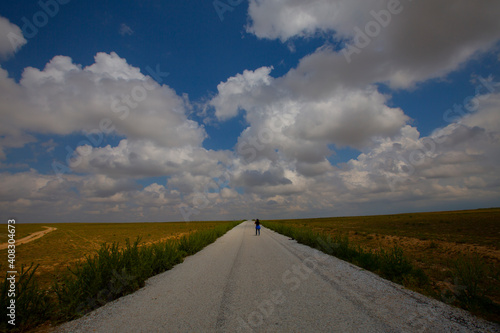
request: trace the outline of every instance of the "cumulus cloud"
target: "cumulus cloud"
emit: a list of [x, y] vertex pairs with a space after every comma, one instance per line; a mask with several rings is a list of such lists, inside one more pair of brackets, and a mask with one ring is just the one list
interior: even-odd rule
[[[344, 43], [343, 49], [327, 44], [301, 59], [298, 66], [279, 78], [271, 77], [272, 67], [265, 67], [235, 75], [217, 86], [218, 93], [208, 104], [214, 108], [217, 119], [224, 121], [244, 110], [249, 126], [239, 137], [237, 152], [252, 159], [262, 156], [275, 160], [278, 150], [289, 159], [295, 159], [301, 163], [324, 163], [326, 157], [332, 154], [331, 146], [346, 146], [362, 150], [368, 147], [379, 137], [392, 137], [410, 121], [403, 110], [389, 106], [391, 97], [379, 92], [379, 84], [385, 84], [394, 89], [412, 89], [420, 82], [444, 76], [460, 66], [477, 54], [490, 49], [500, 38], [500, 24], [493, 13], [500, 9], [496, 2], [472, 3], [468, 1], [446, 1], [437, 3], [430, 1], [346, 1], [326, 0], [296, 1], [292, 0], [272, 1], [250, 1], [248, 14], [250, 19], [247, 31], [261, 38], [278, 39], [284, 42], [294, 38], [306, 38], [321, 33]], [[380, 30], [355, 53], [345, 52], [361, 38], [357, 32], [369, 29], [376, 23]], [[259, 136], [265, 136], [266, 144], [259, 148]], [[421, 17], [426, 17], [425, 28], [421, 23]]]
[[[61, 221], [76, 218], [86, 220], [166, 220], [230, 218], [260, 214], [266, 217], [296, 217], [316, 215], [383, 213], [389, 203], [396, 203], [399, 210], [425, 208], [451, 203], [463, 206], [475, 201], [482, 204], [497, 203], [499, 198], [500, 96], [496, 87], [477, 96], [477, 109], [452, 119], [447, 125], [424, 137], [402, 109], [392, 105], [391, 90], [418, 89], [419, 84], [435, 78], [442, 78], [482, 52], [490, 51], [500, 38], [500, 26], [496, 15], [500, 5], [494, 1], [401, 1], [399, 10], [384, 27], [375, 17], [394, 6], [395, 1], [279, 0], [250, 0], [248, 31], [260, 38], [277, 39], [292, 46], [296, 38], [322, 37], [326, 44], [301, 59], [297, 66], [281, 77], [272, 77], [272, 66], [246, 70], [229, 78], [217, 86], [217, 94], [206, 104], [216, 121], [223, 122], [243, 113], [247, 124], [232, 151], [204, 149], [203, 142], [207, 135], [203, 126], [187, 117], [191, 110], [189, 99], [155, 80], [114, 53], [98, 53], [92, 65], [84, 67], [63, 56], [54, 57], [43, 69], [26, 68], [18, 84], [0, 67], [0, 159], [6, 160], [6, 150], [37, 141], [37, 134], [83, 134], [88, 141], [76, 149], [78, 156], [68, 165], [77, 174], [45, 175], [33, 170], [19, 173], [1, 172], [0, 210], [28, 216], [35, 221], [38, 215], [56, 216]], [[372, 21], [381, 25], [380, 32], [356, 52], [346, 55], [345, 50], [359, 42], [359, 34]], [[332, 158], [342, 146], [358, 152], [358, 156], [343, 163], [335, 163]], [[104, 146], [102, 136], [112, 133], [121, 139], [117, 144]], [[137, 180], [151, 177], [163, 177], [164, 181], [141, 186]], [[52, 152], [57, 144], [50, 140], [39, 145]]]
[[229, 79], [218, 86], [218, 95], [209, 103], [216, 108], [215, 114], [221, 121], [237, 114], [239, 110], [245, 110], [249, 126], [240, 136], [236, 149], [239, 154], [249, 161], [263, 156], [272, 160], [276, 158], [278, 151], [290, 160], [311, 163], [323, 163], [326, 157], [333, 154], [328, 145], [348, 146], [360, 149], [370, 145], [373, 139], [380, 136], [390, 136], [396, 134], [409, 119], [401, 109], [387, 107], [388, 97], [378, 92], [374, 86], [368, 86], [362, 89], [344, 88], [340, 86], [330, 89], [330, 94], [319, 98], [308, 95], [307, 91], [297, 94], [288, 85], [287, 80], [283, 78], [275, 79], [269, 76], [270, 68], [264, 67], [253, 72], [247, 71]]
[[[41, 70], [29, 67], [25, 69], [19, 83], [9, 78], [6, 71], [0, 68], [0, 97], [3, 102], [0, 109], [3, 121], [0, 125], [0, 159], [6, 159], [6, 149], [22, 147], [28, 143], [37, 141], [37, 134], [54, 134], [63, 136], [74, 133], [81, 133], [83, 139], [71, 157], [64, 166], [70, 168], [61, 174], [43, 175], [32, 169], [29, 173], [3, 173], [0, 177], [6, 185], [2, 198], [4, 203], [10, 202], [9, 211], [23, 211], [27, 206], [31, 210], [51, 203], [60, 208], [60, 215], [70, 216], [76, 212], [96, 215], [100, 212], [109, 216], [117, 216], [125, 210], [135, 212], [136, 219], [153, 214], [177, 214], [175, 203], [179, 204], [181, 195], [175, 188], [175, 180], [184, 174], [201, 175], [208, 181], [207, 169], [212, 171], [214, 177], [221, 173], [220, 162], [227, 158], [227, 152], [206, 151], [201, 145], [206, 135], [204, 128], [188, 118], [190, 107], [187, 96], [179, 96], [168, 86], [160, 84], [116, 54], [97, 53], [94, 64], [84, 68], [66, 56], [56, 56]], [[174, 185], [167, 189], [164, 185], [141, 187], [135, 180], [147, 177], [171, 177]], [[106, 135], [125, 137], [115, 146], [102, 144]], [[39, 145], [52, 153], [57, 144], [51, 139]], [[68, 170], [78, 172], [81, 176], [67, 174]], [[188, 183], [183, 186], [194, 188], [199, 185]], [[151, 73], [156, 78], [165, 73]], [[163, 209], [152, 207], [162, 203]]]
[[81, 192], [85, 197], [90, 198], [107, 198], [112, 197], [121, 192], [126, 192], [134, 190], [138, 188], [138, 185], [130, 179], [122, 178], [124, 179], [119, 179], [108, 177], [102, 174], [98, 174], [93, 177], [90, 177], [82, 181]]
[[149, 76], [143, 75], [138, 68], [133, 67], [115, 53], [98, 53], [95, 58], [95, 63], [85, 68], [73, 63], [69, 57], [56, 56], [41, 70], [29, 67], [25, 69], [19, 84], [10, 79], [5, 71], [0, 69], [1, 100], [5, 102], [0, 106], [0, 113], [5, 120], [0, 125], [0, 133], [7, 138], [15, 138], [16, 145], [3, 138], [3, 147], [19, 147], [34, 139], [27, 133], [36, 133], [65, 135], [82, 131], [92, 138], [91, 143], [97, 146], [102, 139], [102, 135], [113, 133], [134, 140], [149, 140], [162, 147], [199, 146], [206, 136], [205, 130], [196, 123], [187, 118], [188, 106], [184, 97], [176, 94], [174, 90], [165, 85], [160, 85]]
[[324, 142], [344, 146], [349, 146], [357, 148], [366, 147], [368, 139], [379, 136], [393, 136], [409, 119], [401, 109], [386, 107], [387, 97], [382, 95], [374, 89], [370, 89], [362, 91], [359, 90], [336, 94], [325, 100], [308, 102], [301, 106], [302, 110], [297, 117], [295, 126], [290, 131], [290, 136], [318, 142]]
[[0, 59], [6, 59], [14, 55], [21, 47], [27, 43], [27, 40], [25, 39], [21, 30], [18, 26], [12, 23], [7, 19], [0, 16]]
[[[262, 215], [268, 217], [296, 217], [343, 214], [384, 213], [387, 206], [396, 204], [399, 210], [439, 207], [471, 207], [476, 203], [494, 205], [500, 198], [500, 155], [500, 125], [497, 114], [500, 107], [500, 93], [484, 94], [476, 111], [466, 115], [426, 136], [422, 136], [416, 128], [410, 125], [403, 125], [395, 135], [375, 138], [369, 148], [346, 163], [333, 165], [325, 159], [319, 162], [297, 161], [280, 152], [271, 158], [258, 158], [246, 161], [243, 156], [226, 152], [205, 151], [201, 148], [179, 154], [146, 142], [131, 142], [124, 140], [116, 147], [94, 148], [77, 170], [83, 175], [63, 175], [62, 183], [55, 175], [43, 175], [33, 170], [15, 174], [5, 172], [0, 174], [3, 186], [0, 190], [0, 209], [33, 219], [45, 215], [62, 222], [77, 218], [93, 221], [108, 219], [135, 221], [147, 220], [188, 220]], [[154, 183], [143, 188], [138, 186], [130, 176], [136, 172], [141, 177], [159, 174], [169, 175], [166, 184]], [[147, 160], [155, 170], [149, 174], [142, 163]], [[135, 153], [143, 153], [140, 159], [129, 158]], [[167, 165], [169, 160], [178, 164], [178, 167]]]
[[[428, 137], [422, 137], [402, 109], [391, 106], [391, 95], [380, 91], [381, 83], [393, 89], [418, 89], [418, 84], [436, 78], [444, 77], [477, 55], [492, 49], [500, 38], [500, 26], [493, 12], [500, 10], [498, 4], [492, 1], [479, 3], [447, 1], [437, 3], [430, 1], [330, 1], [326, 0], [296, 1], [292, 0], [270, 1], [250, 1], [248, 31], [260, 38], [275, 39], [288, 43], [297, 38], [322, 37], [338, 44], [334, 47], [328, 43], [301, 59], [297, 66], [281, 77], [272, 77], [272, 67], [265, 67], [235, 75], [218, 85], [218, 93], [209, 103], [218, 119], [224, 121], [244, 111], [248, 126], [241, 134], [236, 145], [232, 184], [245, 189], [246, 198], [260, 207], [293, 207], [293, 212], [343, 209], [352, 204], [375, 205], [368, 202], [398, 201], [409, 205], [413, 201], [432, 206], [432, 197], [438, 200], [465, 200], [474, 196], [483, 200], [498, 198], [497, 162], [492, 153], [498, 146], [498, 107], [495, 96], [482, 96], [481, 109], [476, 113], [459, 119]], [[329, 160], [337, 148], [348, 146], [360, 151], [359, 156], [344, 164], [334, 165]], [[359, 40], [358, 30], [365, 33], [372, 21], [380, 26], [380, 30], [356, 53], [345, 52]], [[381, 18], [389, 9], [395, 13]], [[422, 26], [421, 17], [426, 17], [426, 25]]]
[[189, 145], [178, 147], [164, 147], [148, 140], [133, 140], [123, 139], [117, 146], [113, 147], [109, 145], [101, 148], [88, 146], [80, 148], [79, 159], [74, 161], [72, 168], [78, 172], [98, 174], [104, 174], [114, 176], [124, 176], [134, 178], [138, 178], [164, 176], [171, 176], [180, 173], [201, 174], [206, 175], [209, 170], [216, 171], [220, 162], [227, 158], [227, 153], [223, 151], [218, 152], [207, 150], [201, 147], [196, 147]]
[[211, 100], [209, 104], [216, 109], [215, 115], [220, 120], [225, 120], [236, 116], [241, 109], [246, 108], [254, 102], [253, 98], [262, 95], [264, 89], [271, 84], [272, 79], [269, 75], [273, 67], [263, 67], [254, 71], [246, 70], [241, 74], [231, 77], [225, 82], [221, 82], [217, 87], [218, 93], [216, 97]]
[[[394, 137], [381, 137], [373, 142], [372, 146], [357, 157], [335, 166], [328, 162], [306, 165], [309, 169], [304, 169], [304, 163], [291, 163], [280, 158], [266, 166], [264, 160], [241, 166], [242, 170], [252, 169], [259, 170], [261, 177], [281, 167], [292, 183], [287, 185], [275, 184], [259, 187], [259, 181], [253, 186], [248, 185], [249, 192], [256, 195], [253, 202], [259, 202], [259, 207], [269, 200], [275, 205], [281, 201], [283, 207], [293, 207], [293, 216], [307, 216], [308, 212], [331, 214], [336, 211], [340, 211], [344, 214], [360, 214], [353, 206], [368, 212], [388, 212], [382, 207], [397, 204], [398, 209], [430, 209], [448, 204], [455, 208], [472, 207], [477, 204], [494, 206], [500, 197], [500, 180], [498, 179], [500, 158], [497, 152], [500, 147], [500, 128], [497, 121], [488, 126], [476, 126], [481, 123], [485, 124], [491, 113], [499, 110], [498, 95], [490, 97], [477, 112], [449, 125], [439, 129], [429, 136], [422, 136], [415, 127], [405, 124]], [[298, 191], [291, 191], [292, 187]]]
[[319, 0], [311, 0], [309, 1], [250, 1], [248, 12], [251, 22], [247, 27], [247, 32], [252, 33], [261, 38], [275, 39], [278, 38], [283, 42], [293, 37], [306, 37], [314, 34], [318, 31], [324, 31], [333, 30], [336, 26], [335, 22], [338, 17], [339, 10], [337, 1]]
[[[238, 141], [237, 152], [249, 159], [264, 157], [276, 161], [279, 151], [286, 160], [312, 164], [325, 162], [325, 158], [332, 154], [331, 146], [346, 146], [361, 150], [368, 148], [379, 138], [392, 138], [411, 120], [401, 109], [390, 107], [390, 96], [379, 92], [378, 85], [383, 82], [394, 88], [405, 89], [432, 78], [441, 77], [454, 70], [477, 53], [490, 49], [500, 38], [500, 26], [493, 12], [499, 9], [497, 2], [472, 3], [468, 1], [446, 1], [437, 3], [430, 1], [348, 1], [326, 0], [296, 1], [292, 0], [268, 1], [250, 1], [248, 13], [250, 20], [247, 30], [260, 38], [279, 39], [284, 42], [294, 38], [310, 37], [320, 32], [344, 42], [344, 50], [326, 45], [301, 59], [298, 66], [279, 78], [271, 77], [271, 67], [265, 67], [235, 75], [218, 85], [218, 93], [209, 104], [215, 108], [215, 116], [222, 121], [234, 116], [244, 109], [249, 126], [241, 135]], [[379, 24], [378, 36], [372, 36], [360, 52], [349, 55], [356, 60], [349, 64], [343, 52], [358, 38], [357, 31], [371, 28], [370, 24]], [[422, 28], [421, 19], [425, 15], [427, 24]], [[315, 170], [327, 170], [316, 166]], [[448, 20], [442, 19], [445, 12]]]
[[477, 112], [437, 130], [429, 136], [423, 138], [415, 127], [407, 126], [403, 127], [399, 135], [391, 139], [381, 139], [373, 149], [348, 162], [341, 170], [340, 175], [347, 187], [352, 191], [362, 194], [378, 192], [380, 196], [397, 197], [402, 201], [414, 199], [429, 202], [428, 197], [437, 200], [484, 200], [493, 202], [499, 198], [500, 181], [498, 179], [500, 157], [496, 153], [500, 147], [500, 127], [498, 121], [486, 124], [492, 113], [498, 113], [500, 105], [500, 94], [488, 95], [487, 103], [483, 103]]
[[34, 170], [30, 171], [13, 174], [8, 172], [0, 173], [0, 178], [4, 184], [0, 190], [0, 210], [16, 216], [23, 221], [44, 222], [119, 221], [142, 221], [146, 218], [150, 221], [180, 220], [182, 217], [178, 212], [177, 206], [182, 202], [178, 191], [166, 189], [165, 186], [154, 183], [141, 189], [136, 183], [126, 178], [115, 178], [102, 175], [63, 175], [64, 181], [60, 181], [53, 175], [43, 175]]
[[[477, 53], [490, 49], [500, 38], [500, 24], [495, 15], [500, 9], [500, 4], [493, 0], [478, 2], [449, 0], [437, 2], [431, 0], [419, 1], [405, 1], [379, 0], [367, 1], [321, 0], [299, 1], [292, 0], [276, 1], [263, 1], [251, 0], [249, 7], [250, 22], [247, 31], [261, 38], [278, 39], [286, 41], [292, 38], [312, 36], [317, 30], [330, 35], [336, 40], [345, 42], [343, 50], [321, 50], [305, 58], [297, 69], [299, 74], [321, 78], [330, 77], [338, 77], [343, 81], [364, 80], [370, 82], [388, 82], [394, 88], [405, 88], [427, 79], [441, 77], [454, 70]], [[352, 66], [347, 66], [345, 53], [349, 54]], [[359, 30], [365, 34], [370, 29], [374, 32], [364, 38]], [[357, 46], [358, 51], [353, 52], [349, 45]], [[425, 16], [425, 25], [421, 22]]]

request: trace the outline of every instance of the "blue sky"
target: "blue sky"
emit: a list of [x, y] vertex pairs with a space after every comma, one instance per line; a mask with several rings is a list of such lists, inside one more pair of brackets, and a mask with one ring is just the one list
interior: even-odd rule
[[119, 1], [40, 0], [0, 3], [0, 209], [3, 220], [13, 216], [24, 222], [179, 221], [245, 218], [282, 218], [376, 214], [498, 206], [500, 195], [499, 162], [500, 130], [500, 24], [496, 18], [500, 5], [493, 1], [370, 1], [321, 0], [291, 1]]

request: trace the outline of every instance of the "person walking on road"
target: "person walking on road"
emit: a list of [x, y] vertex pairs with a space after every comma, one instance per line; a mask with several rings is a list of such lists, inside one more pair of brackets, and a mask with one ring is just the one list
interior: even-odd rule
[[259, 219], [257, 219], [255, 220], [256, 230], [256, 235], [259, 235], [260, 237], [260, 230], [261, 228]]

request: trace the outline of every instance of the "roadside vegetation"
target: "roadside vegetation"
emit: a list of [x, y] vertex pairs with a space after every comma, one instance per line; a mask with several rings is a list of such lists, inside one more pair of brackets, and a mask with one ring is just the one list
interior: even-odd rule
[[[16, 331], [27, 331], [42, 324], [54, 324], [77, 318], [115, 299], [131, 293], [144, 286], [146, 280], [150, 277], [170, 269], [177, 264], [182, 262], [185, 257], [201, 250], [241, 222], [211, 222], [205, 224], [203, 229], [177, 237], [173, 237], [162, 241], [144, 244], [139, 236], [133, 243], [128, 239], [122, 244], [116, 241], [111, 243], [102, 243], [100, 247], [96, 252], [86, 255], [80, 260], [68, 267], [65, 273], [60, 275], [50, 287], [42, 286], [36, 274], [39, 265], [22, 266], [16, 284]], [[5, 309], [10, 299], [7, 294], [9, 284], [6, 277], [0, 284], [0, 306]], [[3, 320], [0, 329], [4, 331], [11, 327]], [[58, 247], [54, 243], [52, 247]]]
[[408, 288], [469, 311], [476, 315], [491, 321], [500, 322], [500, 209], [485, 209], [481, 210], [354, 217], [290, 220], [262, 221], [263, 225], [307, 245], [371, 271]]
[[[199, 231], [209, 229], [221, 224], [218, 220], [208, 222], [200, 222], [132, 223], [65, 223], [43, 224], [26, 224], [20, 223], [16, 224], [16, 239], [18, 240], [35, 232], [44, 230], [44, 226], [58, 228], [35, 241], [16, 247], [16, 266], [21, 268], [21, 264], [28, 267], [33, 263], [37, 268], [35, 274], [38, 282], [42, 288], [50, 288], [55, 281], [59, 281], [67, 271], [67, 267], [82, 262], [86, 256], [94, 254], [100, 249], [103, 243], [111, 244], [117, 243], [120, 249], [125, 247], [127, 238], [133, 241], [140, 237], [139, 247], [145, 246], [170, 240], [179, 239]], [[0, 228], [0, 237], [1, 243], [7, 242], [7, 228]], [[0, 261], [0, 268], [5, 272], [6, 261]], [[0, 250], [0, 257], [6, 257], [8, 250]]]

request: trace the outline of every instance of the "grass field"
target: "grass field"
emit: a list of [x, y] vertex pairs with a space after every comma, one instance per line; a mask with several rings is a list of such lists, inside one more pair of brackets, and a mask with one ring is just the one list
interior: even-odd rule
[[[67, 273], [67, 267], [79, 262], [87, 256], [95, 253], [100, 247], [102, 243], [110, 244], [116, 242], [123, 246], [127, 238], [133, 242], [140, 236], [142, 245], [150, 244], [187, 235], [199, 230], [209, 229], [224, 222], [215, 222], [141, 223], [68, 223], [46, 224], [16, 224], [16, 239], [20, 239], [35, 232], [44, 230], [44, 226], [58, 228], [35, 241], [16, 247], [16, 266], [35, 264], [39, 266], [36, 272], [37, 279], [41, 287], [49, 287], [55, 281], [60, 279], [63, 273]], [[0, 243], [7, 242], [7, 225], [0, 229]], [[5, 272], [7, 263], [4, 259], [0, 264], [1, 271]], [[0, 257], [7, 258], [7, 249], [0, 250]]]
[[[500, 208], [478, 210], [374, 216], [328, 218], [267, 221], [262, 221], [265, 227], [266, 222], [283, 224], [296, 229], [310, 231], [335, 237], [340, 235], [347, 236], [351, 244], [376, 252], [381, 250], [388, 251], [396, 246], [403, 249], [404, 254], [415, 267], [422, 269], [429, 278], [429, 283], [424, 286], [415, 286], [410, 283], [405, 283], [408, 287], [452, 304], [466, 308], [472, 312], [494, 321], [500, 322], [500, 237]], [[475, 292], [486, 302], [481, 302], [481, 306], [460, 299], [459, 294], [464, 294], [462, 280], [470, 279], [472, 284], [477, 284]], [[467, 277], [459, 277], [467, 273]]]
[[[384, 250], [386, 254], [396, 247], [401, 248], [414, 267], [422, 270], [430, 281], [424, 285], [414, 283], [410, 280], [402, 280], [405, 286], [454, 305], [463, 307], [478, 315], [500, 323], [500, 208], [478, 210], [390, 215], [289, 220], [262, 221], [265, 227], [267, 222], [282, 225], [301, 231], [328, 235], [333, 238], [346, 237], [352, 246], [379, 253]], [[16, 240], [43, 229], [44, 226], [58, 228], [39, 239], [16, 247], [16, 266], [35, 264], [39, 266], [35, 274], [38, 283], [42, 289], [47, 289], [56, 282], [62, 282], [68, 266], [73, 267], [98, 251], [103, 243], [111, 244], [116, 243], [122, 248], [127, 238], [133, 242], [140, 236], [140, 247], [190, 235], [198, 231], [209, 230], [228, 222], [183, 222], [177, 223], [127, 223], [87, 224], [79, 223], [57, 224], [16, 224]], [[7, 242], [7, 227], [0, 228], [0, 243]], [[7, 261], [0, 261], [1, 271], [6, 271]], [[0, 256], [6, 258], [8, 250], [0, 250]]]
[[[217, 222], [165, 223], [52, 224], [46, 225], [16, 225], [16, 240], [42, 230], [46, 226], [58, 228], [40, 238], [28, 243], [16, 245], [16, 268], [18, 272], [15, 285], [16, 310], [17, 320], [14, 331], [23, 332], [39, 328], [42, 323], [45, 327], [76, 318], [115, 299], [133, 292], [143, 286], [148, 278], [165, 271], [182, 262], [186, 256], [196, 253], [241, 222], [221, 221]], [[8, 289], [11, 285], [6, 275], [0, 286], [0, 307], [5, 308], [11, 303]], [[12, 327], [3, 320], [0, 324], [0, 332]], [[8, 271], [6, 260], [1, 267], [4, 272]], [[0, 251], [7, 259], [7, 249]]]
[[[39, 224], [25, 224], [17, 230], [16, 228], [16, 239], [20, 239], [25, 237], [33, 233], [44, 230], [43, 225]], [[7, 228], [6, 226], [3, 228], [1, 228], [0, 233], [0, 244], [8, 241], [7, 234]]]

